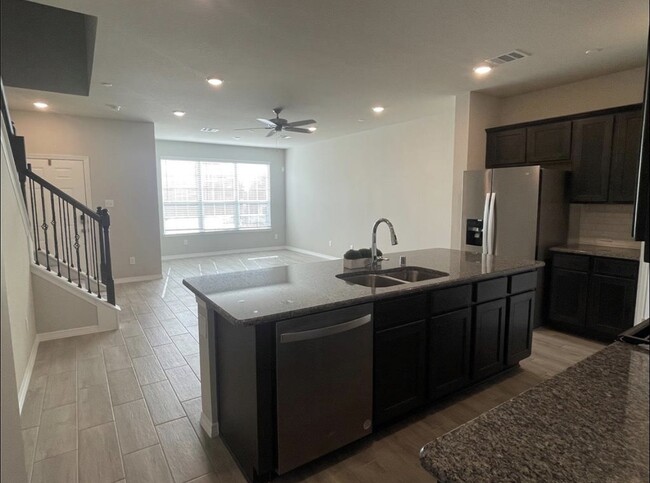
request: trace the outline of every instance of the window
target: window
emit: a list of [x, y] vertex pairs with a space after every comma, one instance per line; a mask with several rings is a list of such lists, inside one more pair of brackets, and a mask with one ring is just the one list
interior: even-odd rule
[[263, 164], [178, 160], [163, 160], [161, 162], [164, 234], [170, 234], [229, 230], [266, 229], [271, 228], [270, 205], [270, 165]]

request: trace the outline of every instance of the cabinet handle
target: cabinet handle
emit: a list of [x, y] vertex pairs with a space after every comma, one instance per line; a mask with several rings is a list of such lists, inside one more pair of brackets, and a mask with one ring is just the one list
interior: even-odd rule
[[355, 319], [339, 324], [316, 329], [296, 332], [288, 332], [280, 335], [280, 343], [288, 343], [316, 339], [344, 332], [363, 326], [371, 321], [371, 315], [367, 314], [359, 318]]

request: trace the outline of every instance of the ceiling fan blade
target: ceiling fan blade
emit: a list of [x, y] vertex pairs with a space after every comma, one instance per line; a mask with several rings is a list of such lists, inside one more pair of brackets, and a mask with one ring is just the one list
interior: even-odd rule
[[316, 121], [312, 119], [307, 120], [297, 121], [296, 121], [286, 124], [286, 127], [295, 127], [307, 125], [316, 123]]
[[271, 125], [267, 127], [260, 127], [242, 128], [233, 129], [237, 131], [242, 130], [263, 130], [272, 129]]
[[275, 135], [276, 131], [275, 130], [271, 130], [266, 136], [267, 138], [269, 137], [273, 137], [271, 136]]
[[269, 127], [276, 127], [276, 123], [270, 120], [265, 119], [261, 118], [258, 118], [257, 120], [262, 123]]
[[311, 133], [313, 132], [308, 129], [293, 127], [286, 127], [285, 126], [284, 131], [286, 131], [301, 133]]

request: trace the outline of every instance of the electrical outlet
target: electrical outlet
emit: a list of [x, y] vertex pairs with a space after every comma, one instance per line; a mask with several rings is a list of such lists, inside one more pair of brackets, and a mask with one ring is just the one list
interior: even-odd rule
[[329, 240], [328, 245], [330, 247], [332, 247], [332, 242], [333, 241]]
[[350, 248], [349, 246], [350, 249], [354, 249], [354, 244], [350, 244]]
[[188, 246], [189, 243], [187, 239], [184, 239], [183, 241], [183, 245], [186, 246]]
[[129, 258], [129, 261], [130, 265], [134, 265], [136, 264], [136, 260], [133, 256]]
[[277, 240], [278, 240], [279, 237], [277, 233], [275, 234], [274, 235], [274, 239]]
[[114, 207], [114, 200], [105, 200], [105, 206], [106, 208], [110, 208]]

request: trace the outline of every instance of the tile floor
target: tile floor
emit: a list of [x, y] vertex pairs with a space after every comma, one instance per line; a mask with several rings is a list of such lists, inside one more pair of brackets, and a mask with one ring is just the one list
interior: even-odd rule
[[51, 482], [128, 483], [153, 482], [245, 482], [220, 439], [209, 439], [198, 426], [201, 408], [196, 298], [181, 284], [183, 278], [203, 274], [245, 270], [321, 260], [318, 258], [284, 250], [234, 255], [177, 260], [163, 263], [164, 278], [157, 281], [117, 285], [117, 304], [122, 308], [120, 330], [40, 343], [31, 380], [21, 417], [28, 475], [33, 483]]

